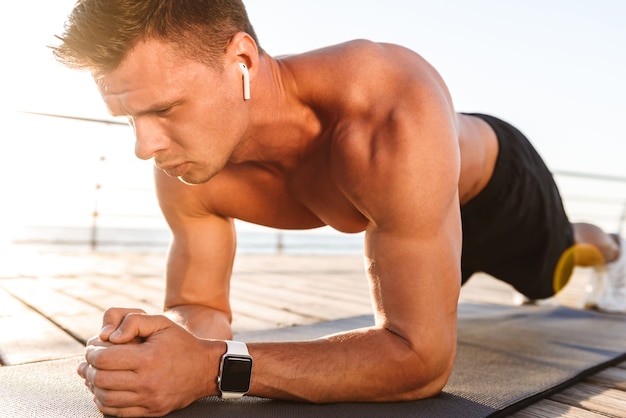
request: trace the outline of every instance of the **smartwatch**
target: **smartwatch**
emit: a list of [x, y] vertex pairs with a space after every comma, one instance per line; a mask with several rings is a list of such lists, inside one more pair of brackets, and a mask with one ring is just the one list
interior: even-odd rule
[[252, 366], [252, 358], [249, 354], [246, 344], [242, 342], [232, 341], [226, 341], [227, 347], [226, 353], [222, 356], [220, 366], [219, 375], [217, 379], [218, 384], [218, 388], [221, 393], [221, 397], [225, 399], [239, 399], [249, 391], [251, 378]]

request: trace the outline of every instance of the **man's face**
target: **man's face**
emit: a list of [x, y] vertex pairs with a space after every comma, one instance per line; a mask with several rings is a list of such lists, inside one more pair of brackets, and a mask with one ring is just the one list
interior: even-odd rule
[[134, 130], [136, 138], [135, 154], [142, 159], [154, 158], [155, 165], [169, 175], [191, 184], [205, 183], [224, 167], [242, 139], [247, 127], [246, 112], [242, 110], [241, 81], [234, 71], [218, 71], [196, 61], [184, 58], [173, 52], [172, 46], [155, 40], [149, 40], [140, 43], [130, 51], [118, 68], [98, 80], [100, 92], [111, 114], [127, 117]]

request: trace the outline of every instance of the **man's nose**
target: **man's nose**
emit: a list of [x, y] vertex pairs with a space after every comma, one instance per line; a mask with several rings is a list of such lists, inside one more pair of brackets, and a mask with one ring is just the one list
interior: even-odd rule
[[135, 120], [134, 127], [136, 140], [135, 145], [135, 154], [139, 159], [146, 160], [153, 158], [156, 153], [166, 148], [168, 142], [166, 136], [155, 124], [148, 121], [141, 121]]

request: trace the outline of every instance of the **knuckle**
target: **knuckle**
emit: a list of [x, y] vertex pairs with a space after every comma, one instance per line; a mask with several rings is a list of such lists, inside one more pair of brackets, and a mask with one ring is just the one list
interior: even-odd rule
[[103, 316], [106, 320], [112, 318], [123, 318], [129, 315], [136, 314], [145, 314], [145, 311], [141, 309], [132, 309], [115, 307], [111, 307], [106, 309]]
[[162, 359], [156, 351], [150, 347], [147, 347], [143, 346], [141, 350], [142, 361], [146, 364], [153, 366], [157, 363], [162, 362]]
[[93, 345], [97, 344], [100, 340], [99, 336], [98, 335], [94, 335], [96, 336], [93, 336], [87, 340], [86, 345], [87, 346]]
[[85, 380], [84, 383], [84, 385], [92, 394], [94, 389], [93, 386], [88, 382], [90, 381]]
[[169, 413], [172, 409], [164, 397], [159, 396], [149, 408], [149, 414], [153, 416], [163, 416]]
[[117, 316], [121, 308], [113, 307], [109, 307], [111, 308], [107, 308], [104, 313], [104, 317], [107, 318], [105, 317]]
[[93, 386], [98, 387], [103, 387], [107, 384], [106, 383], [105, 381], [106, 377], [104, 373], [98, 370], [94, 369], [92, 369], [92, 370], [89, 374], [89, 380]]
[[78, 375], [84, 378], [85, 378], [86, 367], [89, 365], [87, 363], [83, 361], [77, 367], [76, 371]]
[[86, 357], [88, 362], [91, 367], [97, 369], [106, 367], [106, 358], [104, 350], [89, 350]]
[[136, 312], [130, 312], [125, 315], [120, 327], [131, 326], [136, 326], [140, 320], [141, 321], [146, 315], [146, 313], [142, 311], [138, 311]]
[[132, 312], [125, 315], [121, 326], [122, 326], [135, 323], [141, 314], [134, 312]]
[[160, 405], [163, 401], [159, 383], [158, 379], [152, 377], [145, 382], [145, 387], [148, 393], [152, 394], [154, 401], [154, 405]]
[[98, 403], [104, 407], [115, 407], [115, 394], [111, 391], [99, 389], [94, 390], [94, 394], [97, 399]]
[[93, 348], [96, 347], [109, 347], [113, 345], [113, 344], [107, 341], [102, 340], [98, 337], [94, 337], [87, 341], [87, 349]]

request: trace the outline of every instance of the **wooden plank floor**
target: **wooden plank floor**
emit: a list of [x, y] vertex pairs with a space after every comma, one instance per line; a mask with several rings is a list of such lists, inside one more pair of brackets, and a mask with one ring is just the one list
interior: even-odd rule
[[[152, 313], [160, 313], [164, 291], [163, 272], [163, 254], [107, 253], [35, 253], [31, 250], [15, 248], [4, 252], [0, 268], [0, 365], [12, 365], [71, 357], [82, 354], [85, 341], [98, 331], [103, 311], [110, 306], [137, 307]], [[306, 324], [372, 313], [361, 256], [327, 256], [243, 255], [236, 259], [232, 285], [233, 325], [235, 332], [251, 331]], [[516, 418], [543, 417], [626, 417], [626, 362], [604, 370], [582, 382], [512, 415]], [[476, 276], [462, 290], [461, 301], [512, 304], [513, 294], [509, 286], [485, 276]], [[587, 272], [579, 270], [555, 303], [579, 307]]]

